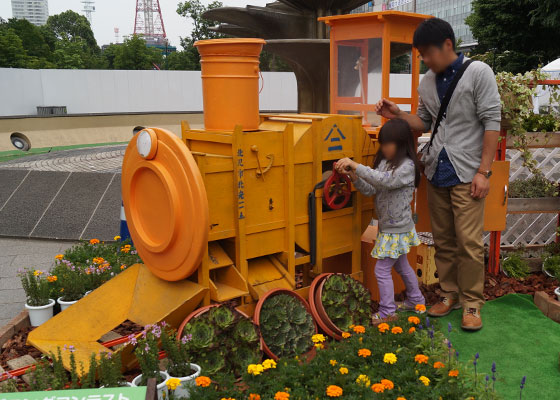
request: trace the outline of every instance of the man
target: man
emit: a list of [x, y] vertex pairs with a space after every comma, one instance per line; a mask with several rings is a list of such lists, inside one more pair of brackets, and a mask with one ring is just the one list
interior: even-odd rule
[[[484, 199], [488, 193], [491, 168], [498, 142], [501, 116], [501, 103], [494, 75], [490, 67], [482, 62], [475, 61], [468, 66], [454, 91], [445, 114], [430, 145], [421, 152], [428, 181], [428, 197], [432, 229], [435, 245], [435, 260], [441, 287], [440, 301], [429, 309], [428, 314], [435, 317], [448, 315], [453, 309], [463, 308], [462, 328], [468, 330], [480, 330], [482, 326], [480, 310], [484, 303], [484, 251], [482, 237], [483, 229]], [[383, 99], [376, 104], [376, 112], [386, 118], [401, 118], [407, 121], [415, 132], [426, 132], [434, 128], [441, 103], [449, 86], [467, 58], [461, 53], [455, 53], [455, 37], [451, 25], [443, 20], [435, 18], [423, 21], [418, 27], [413, 38], [413, 46], [417, 49], [429, 70], [420, 83], [418, 89], [420, 100], [416, 115], [405, 113], [393, 102]]]

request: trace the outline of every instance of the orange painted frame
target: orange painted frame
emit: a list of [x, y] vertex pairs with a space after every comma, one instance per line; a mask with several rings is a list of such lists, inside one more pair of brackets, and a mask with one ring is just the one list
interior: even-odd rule
[[[387, 98], [400, 104], [411, 104], [412, 113], [416, 111], [418, 104], [418, 89], [420, 64], [418, 51], [412, 47], [412, 68], [411, 97], [389, 98], [390, 72], [390, 50], [391, 42], [395, 42], [411, 44], [414, 31], [422, 21], [433, 16], [395, 11], [384, 11], [367, 13], [324, 17], [318, 19], [330, 26], [330, 72], [330, 113], [337, 113], [342, 110], [365, 111], [373, 111], [374, 104], [349, 103], [349, 100], [362, 99], [354, 97], [338, 97], [338, 46], [340, 41], [348, 41], [379, 38], [382, 40], [382, 83], [381, 93], [383, 98]], [[382, 120], [382, 124], [386, 121]]]

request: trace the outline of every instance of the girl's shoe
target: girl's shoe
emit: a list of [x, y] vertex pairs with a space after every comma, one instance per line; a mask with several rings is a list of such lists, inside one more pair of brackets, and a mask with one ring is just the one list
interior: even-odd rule
[[397, 312], [415, 312], [421, 314], [422, 314], [426, 312], [426, 310], [422, 311], [416, 311], [416, 305], [413, 305], [409, 304], [405, 301], [403, 302], [398, 302], [397, 305]]
[[396, 314], [392, 314], [385, 317], [381, 317], [380, 313], [375, 313], [372, 317], [372, 325], [376, 326], [382, 323], [385, 323], [394, 321], [398, 320], [398, 316]]

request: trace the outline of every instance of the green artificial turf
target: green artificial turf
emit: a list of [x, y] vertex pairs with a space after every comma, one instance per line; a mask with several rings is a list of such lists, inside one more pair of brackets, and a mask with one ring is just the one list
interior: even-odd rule
[[459, 359], [464, 362], [471, 362], [477, 352], [479, 353], [478, 370], [482, 372], [481, 378], [484, 382], [485, 375], [491, 371], [492, 362], [496, 362], [498, 379], [496, 383], [496, 389], [505, 400], [519, 399], [520, 383], [523, 376], [528, 376], [522, 399], [533, 400], [551, 400], [560, 399], [560, 378], [559, 363], [560, 341], [560, 325], [545, 316], [535, 305], [530, 295], [511, 294], [486, 303], [482, 311], [484, 327], [480, 332], [465, 332], [460, 329], [462, 311], [458, 310], [439, 320], [439, 328], [447, 334], [448, 321], [453, 325], [453, 332], [449, 335], [453, 345], [459, 352]]
[[7, 161], [23, 157], [34, 155], [43, 154], [50, 152], [52, 152], [84, 148], [106, 146], [121, 144], [124, 144], [128, 142], [109, 142], [105, 143], [81, 144], [75, 145], [61, 146], [57, 146], [41, 148], [32, 148], [28, 151], [14, 150], [0, 151], [0, 162]]

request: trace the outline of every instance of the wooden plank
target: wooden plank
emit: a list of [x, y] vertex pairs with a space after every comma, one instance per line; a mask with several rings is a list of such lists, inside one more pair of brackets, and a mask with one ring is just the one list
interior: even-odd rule
[[[528, 147], [531, 148], [553, 148], [560, 147], [560, 132], [551, 132], [547, 133], [535, 132], [526, 132], [524, 134], [527, 139]], [[511, 135], [507, 135], [506, 140], [506, 147], [509, 149], [515, 149], [514, 144], [516, 137]]]
[[508, 203], [507, 212], [510, 214], [519, 214], [542, 213], [560, 213], [560, 197], [549, 197], [547, 198], [512, 198], [508, 199]]

